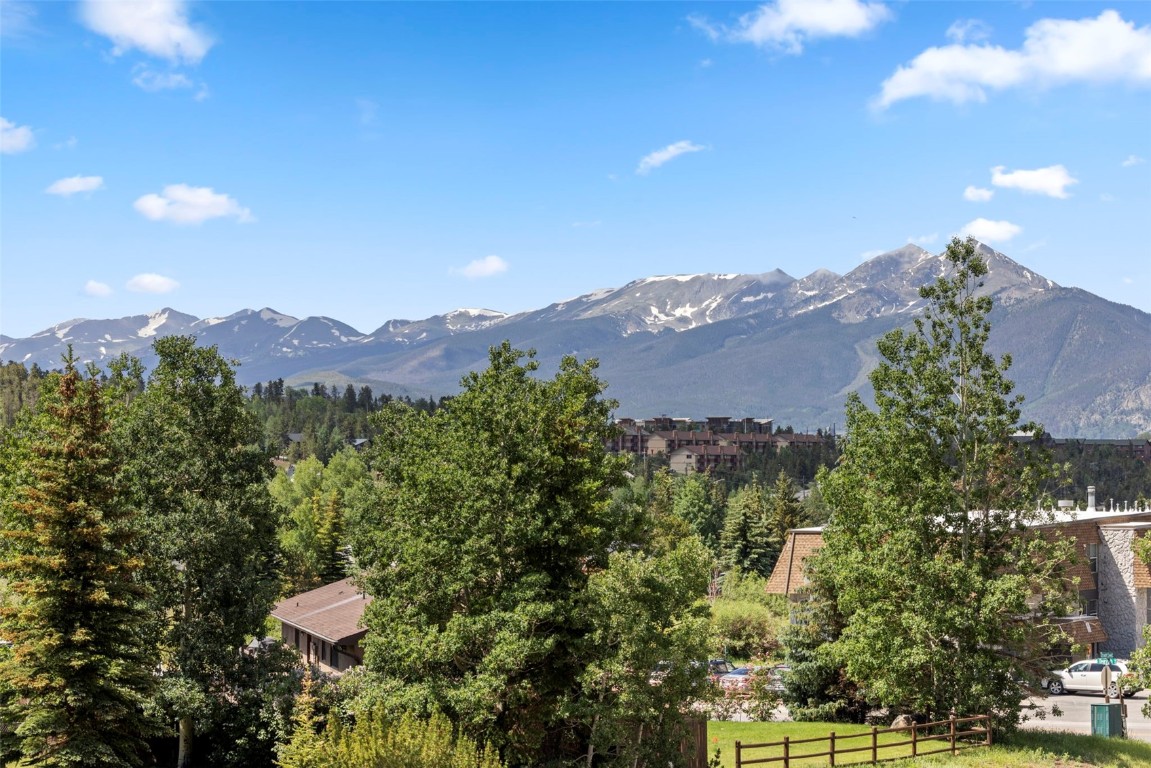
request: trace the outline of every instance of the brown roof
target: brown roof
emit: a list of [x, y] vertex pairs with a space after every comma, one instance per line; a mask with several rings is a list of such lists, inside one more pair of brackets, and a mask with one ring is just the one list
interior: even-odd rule
[[1108, 635], [1097, 617], [1071, 617], [1057, 620], [1057, 625], [1071, 640], [1074, 644], [1086, 646], [1092, 643], [1100, 643], [1108, 641]]
[[770, 594], [793, 594], [801, 589], [807, 580], [803, 572], [805, 560], [822, 546], [822, 528], [810, 528], [808, 529], [794, 529], [790, 531], [766, 587], [766, 592]]
[[672, 452], [672, 455], [690, 454], [708, 456], [737, 456], [741, 454], [740, 450], [737, 446], [723, 445], [688, 445], [679, 448]]
[[815, 444], [822, 443], [825, 438], [819, 435], [803, 433], [780, 433], [773, 436], [776, 442], [783, 445], [792, 444]]
[[359, 626], [364, 610], [373, 599], [359, 592], [348, 578], [286, 599], [277, 604], [271, 613], [273, 617], [286, 624], [333, 643], [342, 644], [367, 632]]

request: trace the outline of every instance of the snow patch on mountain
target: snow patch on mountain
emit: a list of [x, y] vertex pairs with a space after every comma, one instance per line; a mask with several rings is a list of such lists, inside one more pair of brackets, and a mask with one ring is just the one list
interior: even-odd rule
[[[136, 333], [138, 337], [147, 338], [155, 335], [158, 329], [164, 325], [168, 318], [168, 310], [164, 310], [148, 315], [148, 323]], [[106, 333], [105, 338], [109, 337]]]
[[291, 327], [300, 321], [298, 319], [278, 312], [272, 309], [265, 307], [258, 312], [258, 315], [261, 320], [273, 322], [276, 325], [282, 327]]

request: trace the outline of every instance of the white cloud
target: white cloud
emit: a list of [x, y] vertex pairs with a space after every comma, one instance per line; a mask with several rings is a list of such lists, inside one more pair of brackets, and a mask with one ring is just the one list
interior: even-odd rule
[[177, 72], [157, 72], [144, 65], [140, 65], [134, 71], [135, 73], [132, 80], [133, 84], [145, 91], [152, 92], [168, 90], [192, 88], [196, 84], [187, 75]]
[[922, 247], [934, 243], [938, 238], [938, 233], [932, 233], [919, 236], [909, 236], [906, 240], [910, 243], [918, 245]]
[[1121, 167], [1130, 167], [1145, 163], [1145, 158], [1131, 154], [1121, 162]]
[[53, 148], [57, 150], [67, 149], [69, 150], [74, 149], [78, 144], [77, 137], [73, 136], [64, 141], [54, 144]]
[[191, 187], [184, 184], [166, 185], [161, 194], [150, 193], [137, 199], [134, 204], [135, 209], [148, 219], [155, 221], [168, 221], [178, 224], [197, 224], [213, 218], [235, 218], [238, 222], [246, 223], [254, 220], [249, 209], [240, 206], [238, 202], [226, 194], [217, 193], [210, 187]]
[[956, 44], [928, 48], [885, 80], [873, 106], [882, 110], [901, 100], [924, 96], [957, 104], [986, 101], [987, 91], [1029, 86], [1046, 87], [1075, 82], [1099, 83], [1124, 82], [1140, 85], [1151, 84], [1151, 25], [1137, 28], [1113, 10], [1105, 10], [1098, 17], [1079, 20], [1042, 19], [1026, 29], [1024, 45], [1016, 51], [985, 44]]
[[120, 55], [131, 49], [138, 49], [150, 55], [168, 60], [174, 63], [198, 64], [215, 42], [205, 30], [193, 27], [188, 20], [187, 5], [183, 0], [153, 0], [128, 2], [100, 0], [87, 0], [82, 4], [81, 19], [89, 29], [110, 39], [114, 44], [113, 55]]
[[450, 272], [461, 274], [470, 279], [490, 277], [507, 271], [509, 264], [499, 256], [491, 255], [472, 261], [460, 269], [453, 268]]
[[976, 19], [961, 19], [952, 23], [946, 32], [946, 36], [955, 43], [962, 44], [968, 42], [979, 42], [985, 40], [990, 36], [991, 28], [983, 21]]
[[859, 257], [861, 261], [866, 261], [886, 253], [886, 251], [882, 249], [873, 249], [861, 253]]
[[724, 39], [734, 42], [746, 42], [763, 47], [769, 47], [792, 55], [801, 53], [806, 42], [814, 39], [836, 37], [856, 37], [874, 28], [892, 17], [890, 10], [881, 3], [856, 0], [774, 0], [741, 17], [736, 25], [731, 28], [715, 25], [700, 17], [693, 17], [688, 20], [713, 40]]
[[711, 22], [707, 17], [696, 14], [692, 14], [687, 17], [687, 21], [695, 28], [706, 36], [713, 42], [719, 41], [724, 32], [721, 27]]
[[110, 286], [102, 282], [92, 280], [88, 280], [84, 287], [84, 293], [89, 296], [98, 297], [106, 297], [112, 294], [112, 290]]
[[35, 146], [35, 139], [32, 129], [28, 126], [18, 126], [0, 116], [0, 153], [7, 154], [19, 153], [30, 149]]
[[1008, 221], [998, 221], [990, 220], [981, 217], [974, 220], [965, 225], [961, 231], [962, 236], [971, 236], [984, 243], [992, 243], [1008, 241], [1022, 232], [1022, 228]]
[[51, 185], [44, 191], [48, 194], [67, 196], [83, 192], [92, 192], [103, 188], [103, 178], [99, 176], [77, 176], [60, 179]]
[[659, 167], [680, 155], [706, 150], [704, 146], [695, 144], [688, 140], [684, 140], [672, 144], [648, 154], [641, 159], [635, 173], [642, 175], [646, 175], [652, 170]]
[[991, 169], [993, 186], [1018, 189], [1025, 192], [1045, 195], [1065, 200], [1069, 196], [1066, 190], [1068, 186], [1078, 183], [1078, 180], [1072, 177], [1063, 165], [1056, 165], [1032, 170], [1018, 170], [1004, 173], [1004, 166], [997, 166]]
[[989, 189], [977, 187], [970, 185], [965, 188], [963, 196], [965, 200], [973, 202], [986, 202], [992, 199], [994, 191]]
[[153, 273], [142, 273], [133, 277], [124, 285], [131, 292], [161, 294], [170, 292], [179, 287], [179, 283], [171, 278]]

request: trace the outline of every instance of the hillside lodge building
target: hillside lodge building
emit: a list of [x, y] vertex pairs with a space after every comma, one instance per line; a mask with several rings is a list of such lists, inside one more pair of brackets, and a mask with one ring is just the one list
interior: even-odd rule
[[773, 420], [748, 417], [737, 419], [713, 416], [701, 421], [684, 418], [660, 417], [642, 420], [623, 418], [616, 420], [618, 431], [606, 446], [612, 453], [624, 453], [645, 457], [665, 457], [671, 471], [680, 474], [711, 471], [717, 469], [740, 470], [744, 456], [750, 453], [778, 452], [786, 448], [816, 446], [830, 438], [824, 435], [787, 432], [772, 433]]
[[[1134, 547], [1136, 540], [1151, 533], [1151, 507], [1101, 509], [1096, 504], [1094, 487], [1089, 487], [1086, 510], [1060, 508], [1054, 522], [1035, 527], [1074, 539], [1082, 561], [1068, 569], [1068, 576], [1079, 578], [1079, 609], [1076, 614], [1059, 618], [1058, 625], [1078, 651], [1066, 654], [1074, 660], [1097, 657], [1100, 652], [1111, 652], [1118, 658], [1128, 658], [1135, 649], [1143, 645], [1143, 629], [1151, 623], [1151, 569], [1137, 558]], [[805, 561], [822, 546], [822, 527], [791, 529], [766, 587], [768, 593], [786, 595], [790, 601], [803, 601], [805, 594]]]

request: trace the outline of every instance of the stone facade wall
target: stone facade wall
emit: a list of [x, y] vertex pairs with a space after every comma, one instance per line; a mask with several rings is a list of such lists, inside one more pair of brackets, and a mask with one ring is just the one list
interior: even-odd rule
[[1137, 615], [1136, 619], [1137, 643], [1137, 647], [1141, 647], [1144, 644], [1143, 635], [1144, 630], [1147, 625], [1149, 602], [1151, 599], [1151, 590], [1142, 588], [1136, 588], [1136, 609]]
[[1132, 550], [1133, 530], [1100, 527], [1101, 544], [1099, 553], [1097, 578], [1099, 593], [1098, 612], [1110, 639], [1101, 645], [1101, 650], [1113, 652], [1117, 657], [1127, 658], [1139, 644], [1140, 617], [1137, 610], [1137, 597], [1133, 579], [1133, 554]]

